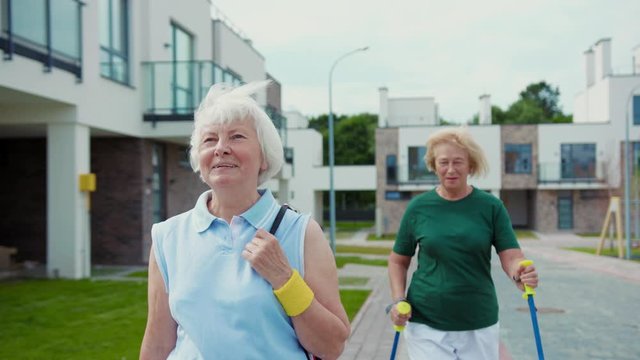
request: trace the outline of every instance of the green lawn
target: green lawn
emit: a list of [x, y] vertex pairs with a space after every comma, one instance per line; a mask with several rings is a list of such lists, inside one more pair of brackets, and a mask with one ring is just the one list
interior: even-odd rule
[[339, 277], [339, 285], [342, 286], [348, 285], [351, 286], [363, 286], [367, 284], [369, 280], [369, 278], [365, 277], [346, 276], [344, 276], [346, 277]]
[[369, 290], [340, 290], [340, 295], [342, 303], [347, 313], [349, 319], [351, 322], [361, 307], [368, 297], [371, 291]]
[[[565, 249], [576, 251], [592, 254], [596, 254], [596, 248], [590, 247], [571, 247]], [[618, 257], [618, 252], [617, 248], [614, 248], [604, 247], [601, 254], [605, 256]], [[631, 253], [631, 260], [636, 262], [640, 262], [640, 248], [632, 248]]]
[[336, 253], [353, 253], [364, 254], [385, 255], [389, 255], [390, 251], [391, 251], [391, 247], [387, 247], [375, 246], [377, 247], [369, 246], [364, 246], [342, 245], [336, 245]]
[[379, 266], [387, 266], [387, 260], [379, 259], [369, 259], [356, 256], [336, 256], [336, 264], [338, 268], [342, 268], [345, 264], [349, 263], [366, 265]]
[[[0, 359], [52, 359], [77, 360], [92, 359], [137, 359], [146, 321], [147, 309], [147, 288], [146, 281], [38, 280], [0, 282], [0, 345]], [[370, 290], [340, 290], [340, 296], [351, 321], [369, 295]]]
[[2, 322], [0, 329], [0, 359], [137, 359], [146, 319], [146, 282], [139, 282], [48, 280], [0, 283], [0, 318]]
[[538, 239], [538, 238], [534, 232], [530, 230], [525, 230], [517, 229], [519, 230], [514, 230], [517, 238], [520, 240], [521, 239]]
[[374, 234], [376, 233], [371, 233], [367, 236], [367, 240], [374, 241], [378, 241], [382, 240], [386, 241], [391, 240], [395, 241], [396, 238], [396, 234], [383, 234], [383, 235], [379, 237]]

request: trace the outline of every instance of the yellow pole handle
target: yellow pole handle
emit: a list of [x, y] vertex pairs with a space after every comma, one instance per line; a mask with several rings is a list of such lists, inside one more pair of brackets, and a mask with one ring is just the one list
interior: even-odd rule
[[[403, 301], [396, 303], [396, 308], [399, 313], [403, 315], [405, 315], [411, 312], [411, 306], [408, 302], [404, 301]], [[394, 328], [396, 332], [400, 332], [404, 330], [405, 326], [402, 326], [394, 325]]]
[[[536, 293], [534, 289], [529, 286], [525, 284], [523, 284], [525, 290], [522, 296], [524, 298], [522, 299], [527, 299], [529, 295], [533, 297]], [[519, 265], [525, 267], [532, 265], [535, 263], [531, 260], [523, 260], [519, 262]]]

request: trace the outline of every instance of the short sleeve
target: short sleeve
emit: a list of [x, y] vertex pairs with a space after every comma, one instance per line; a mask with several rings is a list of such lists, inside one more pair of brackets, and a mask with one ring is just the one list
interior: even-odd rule
[[409, 206], [403, 215], [399, 229], [396, 238], [393, 249], [394, 252], [400, 255], [409, 256], [414, 256], [417, 245], [415, 239], [415, 235], [413, 231], [414, 219], [413, 213], [411, 210], [412, 206]]
[[166, 260], [164, 253], [162, 232], [159, 224], [154, 224], [151, 230], [151, 234], [154, 252], [155, 260], [163, 279], [165, 287], [165, 290], [168, 294], [169, 290], [169, 280], [168, 280]]
[[515, 235], [510, 218], [507, 211], [501, 201], [496, 206], [494, 221], [494, 235], [493, 244], [497, 254], [504, 250], [515, 248], [520, 248]]

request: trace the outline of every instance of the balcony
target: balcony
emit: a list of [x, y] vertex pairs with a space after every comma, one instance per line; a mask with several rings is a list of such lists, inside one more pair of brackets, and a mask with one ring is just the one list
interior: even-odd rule
[[418, 186], [423, 185], [432, 186], [438, 184], [439, 180], [436, 174], [427, 170], [423, 166], [409, 165], [399, 165], [401, 166], [387, 168], [387, 184], [392, 185], [409, 185]]
[[[142, 66], [144, 81], [144, 88], [145, 110], [143, 117], [144, 121], [152, 122], [155, 128], [156, 122], [179, 121], [193, 121], [194, 113], [201, 101], [206, 95], [211, 85], [224, 82], [236, 86], [243, 83], [242, 79], [231, 70], [222, 68], [212, 61], [160, 61], [156, 62], [143, 62]], [[275, 108], [267, 105], [264, 110], [274, 123], [284, 143], [286, 144], [286, 118]]]
[[144, 88], [145, 106], [144, 121], [156, 122], [161, 121], [193, 121], [193, 113], [207, 93], [212, 84], [224, 82], [236, 85], [242, 84], [241, 78], [231, 71], [222, 68], [212, 61], [161, 61], [157, 62], [142, 62], [145, 90]]
[[572, 187], [606, 187], [608, 182], [607, 176], [609, 170], [605, 162], [582, 162], [578, 163], [566, 162], [555, 162], [551, 163], [538, 163], [538, 185], [562, 185]]
[[82, 41], [82, 2], [78, 0], [5, 0], [0, 2], [0, 19], [1, 23], [0, 46], [4, 54], [4, 60], [12, 60], [14, 55], [19, 55], [43, 63], [45, 72], [49, 72], [54, 67], [74, 74], [79, 82], [82, 78]]

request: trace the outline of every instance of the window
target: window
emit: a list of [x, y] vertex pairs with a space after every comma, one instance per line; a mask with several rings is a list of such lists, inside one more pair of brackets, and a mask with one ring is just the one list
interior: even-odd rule
[[427, 165], [426, 167], [425, 157], [427, 150], [425, 146], [421, 146], [417, 147], [409, 147], [409, 181], [422, 180], [433, 180], [437, 178], [434, 172], [428, 170]]
[[573, 200], [571, 194], [572, 193], [558, 192], [557, 202], [558, 224], [558, 229], [561, 230], [573, 229]]
[[386, 172], [387, 184], [393, 184], [397, 183], [397, 156], [395, 155], [387, 155], [386, 160]]
[[403, 191], [404, 192], [396, 191], [386, 191], [385, 194], [385, 200], [391, 200], [395, 201], [406, 200], [410, 200], [411, 198], [411, 192], [407, 192]]
[[100, 69], [101, 75], [116, 81], [129, 84], [129, 72], [128, 43], [129, 38], [128, 27], [128, 0], [100, 0]]
[[531, 158], [532, 148], [531, 144], [505, 144], [504, 148], [505, 156], [505, 173], [510, 174], [531, 174]]
[[172, 98], [173, 104], [172, 109], [174, 113], [183, 114], [192, 112], [196, 106], [194, 96], [194, 65], [193, 61], [194, 55], [192, 35], [173, 22], [171, 25], [172, 31], [172, 90]]
[[155, 143], [154, 142], [152, 150], [152, 176], [151, 180], [152, 200], [151, 198], [152, 206], [152, 222], [155, 223], [166, 220], [166, 181], [165, 172], [166, 174], [165, 165], [165, 148], [163, 144]]
[[561, 171], [562, 179], [591, 179], [595, 178], [596, 172], [596, 145], [591, 143], [592, 144], [561, 144]]
[[633, 124], [636, 125], [640, 125], [640, 95], [634, 95], [633, 98], [632, 106], [633, 120]]

